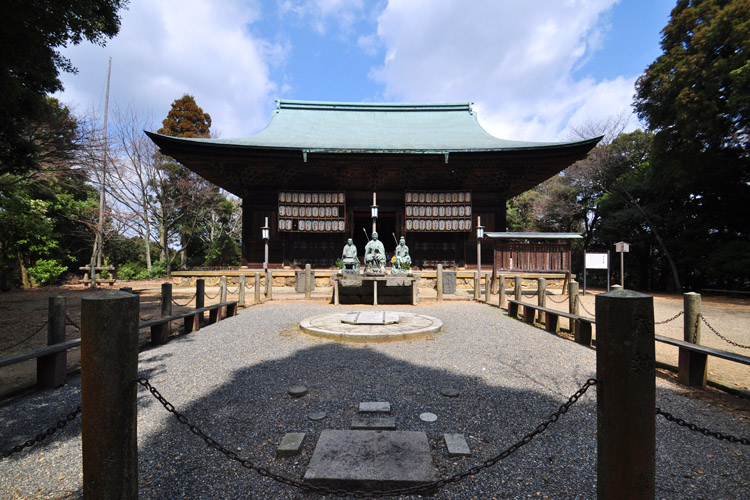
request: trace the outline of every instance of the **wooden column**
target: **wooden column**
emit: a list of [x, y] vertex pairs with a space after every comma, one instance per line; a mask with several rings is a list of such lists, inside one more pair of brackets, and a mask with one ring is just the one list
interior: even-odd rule
[[224, 304], [227, 300], [227, 276], [221, 276], [220, 279], [220, 289], [219, 302]]
[[83, 497], [87, 500], [138, 499], [136, 378], [138, 373], [139, 296], [120, 291], [105, 291], [83, 298], [81, 302], [81, 372]]
[[[200, 309], [205, 307], [205, 279], [196, 279], [196, 309]], [[203, 322], [205, 318], [203, 313], [199, 313], [199, 322]]]
[[655, 369], [653, 297], [629, 290], [618, 290], [596, 296], [597, 340], [597, 495], [600, 500], [617, 498], [638, 499], [653, 499], [655, 480]]
[[[678, 382], [685, 385], [705, 387], [707, 380], [707, 356], [694, 353], [684, 349], [679, 349], [678, 362]], [[701, 306], [701, 298], [700, 294], [690, 292], [683, 295], [684, 312], [683, 335], [684, 341], [696, 344], [700, 344], [701, 336], [701, 326], [700, 322]]]
[[575, 281], [571, 281], [568, 286], [569, 300], [569, 313], [579, 315], [579, 299], [580, 301], [579, 292], [579, 283]]
[[505, 294], [505, 274], [498, 274], [498, 285], [499, 303], [499, 307], [504, 308], [507, 306]]
[[473, 299], [478, 301], [480, 298], [480, 288], [481, 278], [480, 271], [476, 271], [475, 273], [474, 280], [474, 295]]
[[484, 299], [485, 303], [489, 303], [490, 299], [491, 289], [491, 273], [487, 272], [485, 274], [485, 280]]
[[[538, 306], [542, 307], [546, 307], [546, 278], [538, 278], [537, 283], [537, 298]], [[538, 314], [538, 322], [546, 324], [546, 314], [540, 311]]]
[[[37, 358], [37, 383], [39, 387], [49, 389], [60, 387], [65, 383], [67, 371], [67, 351], [62, 351]], [[47, 345], [54, 345], [66, 341], [65, 325], [66, 313], [66, 298], [63, 296], [55, 296], [49, 298], [48, 304]]]
[[521, 276], [516, 275], [518, 276], [515, 276], [514, 287], [514, 297], [516, 301], [521, 301], [522, 299], [522, 280]]
[[[160, 317], [164, 318], [172, 315], [172, 283], [163, 283], [161, 289], [161, 298]], [[151, 342], [154, 344], [163, 344], [168, 343], [171, 326], [169, 322], [158, 325], [153, 325], [151, 328]]]
[[309, 263], [305, 265], [305, 299], [311, 299], [312, 295], [312, 283], [311, 266]]
[[246, 287], [246, 276], [243, 272], [239, 277], [239, 286], [238, 307], [246, 307], [245, 291]]
[[272, 272], [269, 268], [268, 270], [267, 268], [265, 277], [266, 283], [266, 298], [270, 300], [272, 300], [273, 296], [273, 279]]
[[443, 265], [438, 263], [436, 274], [436, 280], [437, 300], [442, 301], [443, 299]]
[[258, 272], [254, 273], [254, 303], [258, 304], [261, 300], [260, 294], [261, 286], [260, 274], [261, 273]]

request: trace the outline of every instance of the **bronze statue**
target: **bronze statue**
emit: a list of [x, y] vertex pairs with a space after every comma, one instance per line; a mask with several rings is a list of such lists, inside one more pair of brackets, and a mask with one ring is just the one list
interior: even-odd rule
[[399, 243], [396, 247], [391, 274], [407, 274], [411, 266], [411, 260], [408, 247], [405, 243], [405, 237], [401, 236]]
[[360, 263], [358, 259], [357, 253], [357, 249], [353, 242], [352, 238], [349, 238], [343, 250], [342, 255], [342, 261], [344, 265], [344, 272], [351, 272], [358, 273], [360, 269]]
[[371, 240], [367, 244], [365, 248], [365, 259], [366, 271], [368, 272], [385, 273], [385, 263], [386, 259], [384, 246], [382, 242], [378, 240], [378, 233], [373, 231]]

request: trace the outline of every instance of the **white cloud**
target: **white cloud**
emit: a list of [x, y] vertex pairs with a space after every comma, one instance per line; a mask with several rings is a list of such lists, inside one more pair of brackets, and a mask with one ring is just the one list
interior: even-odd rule
[[269, 60], [283, 60], [290, 49], [288, 45], [276, 44], [253, 37], [247, 26], [259, 20], [262, 13], [258, 5], [246, 1], [221, 2], [220, 6], [209, 0], [134, 0], [123, 14], [121, 32], [103, 48], [85, 44], [63, 51], [81, 71], [78, 75], [62, 75], [65, 91], [60, 98], [80, 111], [91, 107], [102, 108], [108, 55], [112, 57], [111, 102], [132, 103], [143, 113], [152, 113], [157, 125], [164, 118], [172, 102], [186, 93], [194, 95], [198, 104], [212, 116], [213, 130], [225, 137], [243, 136], [259, 130], [267, 123], [276, 86], [269, 76]]
[[298, 20], [310, 24], [319, 35], [327, 34], [329, 21], [333, 21], [338, 25], [338, 29], [344, 34], [349, 34], [352, 30], [355, 23], [363, 17], [364, 4], [363, 0], [278, 0], [278, 7], [281, 16], [291, 13], [295, 14]]
[[525, 2], [487, 0], [467, 2], [459, 0], [391, 0], [378, 19], [377, 34], [386, 49], [383, 65], [373, 70], [370, 76], [385, 86], [383, 93], [386, 100], [405, 101], [441, 101], [474, 100], [483, 125], [494, 134], [509, 139], [538, 140], [560, 140], [569, 120], [589, 117], [596, 120], [604, 116], [621, 112], [632, 100], [634, 76], [624, 76], [608, 81], [595, 81], [589, 78], [574, 78], [573, 73], [602, 43], [602, 34], [608, 27], [610, 9], [619, 0], [540, 0]]

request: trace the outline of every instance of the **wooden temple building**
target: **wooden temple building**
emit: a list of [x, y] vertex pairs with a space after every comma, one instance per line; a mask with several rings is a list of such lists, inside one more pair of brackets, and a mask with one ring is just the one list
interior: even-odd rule
[[[243, 213], [242, 264], [254, 267], [265, 261], [261, 229], [267, 217], [269, 222], [269, 268], [301, 267], [308, 263], [317, 268], [333, 266], [348, 238], [353, 238], [361, 256], [373, 225], [371, 216], [374, 194], [378, 209], [377, 230], [390, 258], [398, 237], [405, 236], [415, 266], [423, 269], [442, 264], [449, 267], [467, 267], [476, 265], [476, 225], [478, 216], [489, 234], [506, 231], [506, 201], [544, 181], [587, 155], [601, 138], [559, 143], [510, 141], [491, 136], [479, 124], [471, 103], [406, 104], [317, 102], [280, 100], [267, 127], [252, 137], [232, 139], [200, 139], [172, 137], [146, 132], [162, 151], [191, 170], [242, 199]], [[482, 262], [492, 262], [496, 249], [491, 244], [483, 244]]]

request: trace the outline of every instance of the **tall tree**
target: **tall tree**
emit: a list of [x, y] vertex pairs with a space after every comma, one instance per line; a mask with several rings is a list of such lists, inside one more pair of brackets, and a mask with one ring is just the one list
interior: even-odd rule
[[198, 106], [193, 96], [185, 93], [182, 97], [173, 101], [171, 108], [166, 117], [162, 123], [162, 128], [158, 130], [158, 133], [171, 136], [193, 138], [206, 138], [210, 136], [211, 117]]
[[663, 33], [661, 46], [664, 51], [637, 81], [635, 107], [639, 116], [655, 133], [651, 162], [659, 167], [661, 195], [663, 204], [683, 215], [683, 240], [687, 242], [704, 241], [705, 245], [685, 244], [679, 260], [682, 271], [693, 275], [698, 268], [710, 273], [725, 274], [730, 264], [741, 281], [750, 277], [750, 264], [737, 265], [743, 255], [750, 254], [750, 213], [747, 209], [747, 201], [750, 197], [750, 155], [748, 140], [750, 112], [750, 0], [679, 0]]
[[119, 11], [128, 4], [128, 0], [82, 0], [40, 1], [4, 0], [0, 5], [0, 173], [21, 173], [41, 168], [36, 158], [39, 150], [38, 144], [30, 138], [29, 128], [43, 121], [45, 113], [49, 112], [48, 94], [62, 89], [59, 72], [77, 72], [72, 62], [59, 53], [58, 48], [78, 44], [85, 40], [101, 45], [118, 33], [120, 25]]

